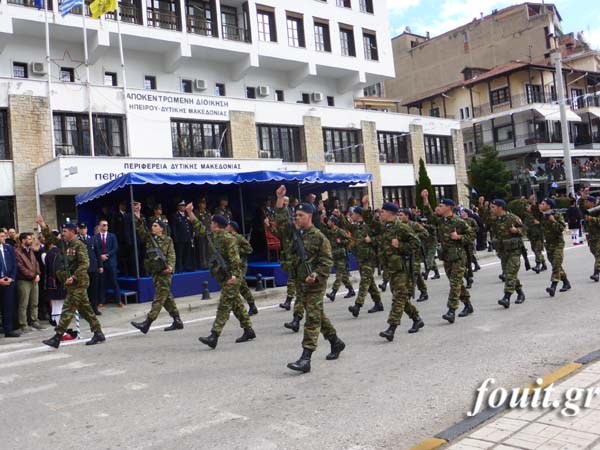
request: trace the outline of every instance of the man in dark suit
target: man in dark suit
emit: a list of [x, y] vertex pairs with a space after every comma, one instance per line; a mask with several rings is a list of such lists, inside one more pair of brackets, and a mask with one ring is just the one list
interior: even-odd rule
[[115, 298], [121, 308], [124, 306], [121, 300], [120, 291], [117, 280], [117, 275], [118, 265], [117, 256], [119, 248], [117, 237], [112, 233], [108, 232], [108, 222], [102, 219], [99, 223], [99, 233], [94, 236], [95, 245], [99, 250], [100, 255], [98, 272], [100, 275], [100, 304], [103, 305], [106, 303], [106, 292], [109, 288], [114, 290]]
[[16, 306], [15, 283], [17, 271], [17, 264], [14, 249], [11, 245], [6, 244], [7, 234], [4, 230], [0, 230], [0, 301], [2, 312], [2, 323], [4, 331], [6, 337], [20, 337], [19, 333], [15, 332], [14, 321]]
[[98, 308], [100, 293], [100, 273], [99, 275], [100, 252], [99, 248], [96, 244], [96, 239], [88, 234], [87, 224], [83, 222], [77, 223], [77, 238], [86, 244], [89, 260], [88, 274], [90, 282], [87, 290], [90, 303], [95, 314], [100, 315], [102, 314]]
[[131, 227], [127, 232], [127, 202], [123, 200], [119, 204], [118, 211], [114, 214], [110, 223], [110, 228], [118, 239], [118, 246], [119, 250], [118, 255], [118, 267], [121, 273], [127, 276], [135, 274], [129, 272], [129, 264], [130, 254], [133, 250], [132, 249], [133, 242], [131, 237], [132, 235]]
[[182, 200], [177, 207], [177, 211], [171, 221], [172, 238], [174, 243], [176, 258], [176, 273], [185, 272], [189, 272], [194, 270], [193, 259], [193, 250], [192, 246], [193, 234], [193, 227], [191, 223], [188, 219], [185, 211], [186, 203]]

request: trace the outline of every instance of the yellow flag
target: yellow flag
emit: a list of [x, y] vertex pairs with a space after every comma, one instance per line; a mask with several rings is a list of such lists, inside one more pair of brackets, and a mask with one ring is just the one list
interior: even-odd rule
[[117, 0], [96, 0], [90, 4], [90, 10], [92, 18], [97, 19], [104, 14], [108, 12], [115, 11], [117, 8]]

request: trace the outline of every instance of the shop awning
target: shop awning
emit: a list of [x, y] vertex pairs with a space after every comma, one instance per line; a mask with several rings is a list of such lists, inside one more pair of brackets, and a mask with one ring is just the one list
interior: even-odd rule
[[[550, 121], [561, 121], [560, 110], [558, 107], [547, 108], [539, 107], [534, 109], [534, 111], [544, 117], [545, 120]], [[569, 109], [567, 109], [566, 112], [567, 120], [571, 122], [579, 122], [582, 120], [576, 113]]]

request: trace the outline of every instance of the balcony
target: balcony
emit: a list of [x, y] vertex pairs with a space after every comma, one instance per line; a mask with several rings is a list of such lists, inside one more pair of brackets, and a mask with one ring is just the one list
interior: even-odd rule
[[187, 31], [190, 33], [211, 37], [217, 37], [215, 28], [215, 24], [211, 21], [204, 18], [204, 17], [192, 15], [188, 15], [186, 19], [187, 21]]
[[[124, 3], [120, 3], [120, 21], [123, 23], [135, 24], [142, 25], [143, 23], [141, 14], [141, 10], [135, 5]], [[110, 12], [105, 15], [106, 19], [111, 20], [116, 20], [115, 12]]]
[[521, 94], [512, 96], [501, 103], [494, 104], [488, 103], [473, 107], [473, 118], [483, 117], [492, 114], [510, 110], [531, 104], [540, 103], [550, 103], [556, 100], [556, 94], [548, 90], [526, 94]]
[[[38, 8], [35, 4], [35, 0], [8, 0], [7, 3], [12, 5], [16, 5], [34, 8]], [[48, 0], [48, 10], [51, 12], [53, 8], [52, 0]]]
[[250, 35], [249, 31], [242, 27], [235, 26], [224, 24], [222, 24], [222, 35], [223, 39], [228, 40], [250, 43], [251, 41]]
[[176, 31], [181, 31], [181, 27], [180, 18], [179, 14], [175, 12], [162, 10], [155, 8], [147, 8], [147, 23], [149, 27], [159, 28], [164, 29]]
[[537, 134], [529, 133], [521, 135], [517, 135], [516, 139], [509, 139], [497, 142], [496, 143], [496, 149], [499, 151], [503, 151], [515, 149], [523, 147], [541, 144], [558, 144], [562, 143], [562, 138], [560, 132], [556, 133], [538, 132]]

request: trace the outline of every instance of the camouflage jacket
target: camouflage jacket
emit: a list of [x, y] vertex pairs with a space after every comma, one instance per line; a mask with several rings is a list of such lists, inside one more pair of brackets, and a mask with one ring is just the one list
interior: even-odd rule
[[416, 262], [423, 262], [423, 246], [424, 242], [428, 239], [429, 233], [425, 227], [425, 226], [415, 221], [409, 220], [406, 224], [411, 228], [416, 235], [419, 241], [419, 247], [415, 251], [413, 255]]
[[[211, 217], [211, 216], [210, 212], [206, 209], [205, 209], [201, 211], [199, 210], [195, 210], [194, 213], [195, 215], [200, 221], [204, 226], [206, 228], [210, 227]], [[199, 236], [198, 234], [194, 234], [196, 238], [201, 237], [205, 237], [205, 235]]]
[[343, 229], [338, 227], [334, 229], [328, 228], [323, 228], [323, 232], [330, 242], [332, 250], [332, 256], [334, 259], [341, 258], [347, 258], [347, 254], [352, 240], [348, 233]]
[[[455, 215], [448, 217], [440, 217], [436, 216], [429, 205], [423, 207], [424, 213], [430, 223], [435, 224], [437, 228], [438, 237], [441, 243], [440, 260], [447, 261], [456, 261], [466, 257], [465, 248], [466, 245], [474, 242], [475, 234], [466, 222]], [[450, 234], [455, 231], [462, 236], [462, 240], [452, 240]]]
[[[220, 254], [224, 260], [230, 275], [239, 279], [243, 274], [243, 268], [242, 261], [238, 252], [238, 246], [236, 238], [231, 234], [225, 231], [216, 232], [209, 235], [206, 228], [197, 217], [192, 223], [194, 231], [199, 236], [206, 237], [214, 242], [214, 247]], [[219, 267], [218, 262], [215, 257], [214, 251], [211, 247], [210, 251], [211, 255], [210, 262], [210, 267], [211, 275], [220, 282], [227, 281], [224, 271]]]
[[[344, 215], [340, 216], [340, 226], [351, 233], [352, 243], [352, 252], [358, 262], [364, 264], [368, 262], [376, 263], [376, 231], [372, 225], [372, 216], [371, 212], [366, 210], [363, 214], [363, 221], [350, 223]], [[371, 239], [371, 242], [367, 243], [365, 239], [368, 235]]]
[[465, 220], [470, 227], [472, 229], [473, 233], [477, 234], [479, 230], [479, 226], [476, 220], [472, 217], [469, 217], [466, 219]]
[[248, 256], [252, 254], [253, 250], [252, 246], [246, 238], [238, 233], [233, 235], [236, 240], [236, 243], [241, 260], [244, 265], [247, 265], [247, 260]]
[[[313, 272], [317, 274], [317, 283], [312, 286], [320, 288], [326, 285], [333, 263], [331, 246], [329, 241], [323, 233], [313, 225], [310, 229], [299, 231], [305, 251], [308, 262]], [[275, 220], [283, 238], [293, 242], [293, 234], [292, 225], [288, 218], [288, 213], [286, 208], [276, 208]], [[292, 245], [290, 252], [290, 264], [294, 271], [295, 278], [299, 280], [304, 280], [308, 275], [305, 265], [297, 251]]]
[[587, 233], [587, 237], [590, 247], [595, 246], [600, 240], [600, 215], [596, 214], [590, 214], [586, 212], [586, 215], [584, 215], [585, 221], [585, 229]]
[[[395, 220], [381, 225], [382, 230], [379, 239], [382, 256], [381, 260], [384, 266], [384, 270], [390, 272], [408, 272], [410, 268], [408, 263], [411, 258], [419, 248], [420, 242], [416, 234], [410, 226], [401, 222], [400, 220]], [[392, 246], [392, 239], [398, 239], [400, 246], [396, 248]]]
[[[61, 282], [67, 290], [86, 289], [89, 287], [89, 277], [88, 273], [89, 263], [89, 257], [86, 244], [80, 240], [76, 238], [67, 243], [54, 237], [47, 226], [41, 230], [47, 242], [51, 242], [58, 246], [59, 250], [59, 255], [56, 262], [56, 276]], [[73, 284], [69, 285], [63, 284], [68, 277], [73, 277]]]
[[[543, 232], [541, 224], [537, 218], [530, 212], [526, 212], [524, 216], [524, 223], [527, 237], [532, 241], [539, 240], [543, 240]], [[534, 223], [537, 221], [539, 223]]]
[[[548, 211], [547, 213], [542, 213], [537, 206], [534, 210], [534, 215], [539, 222], [540, 222], [546, 246], [557, 246], [564, 245], [564, 238], [563, 233], [566, 228], [566, 224], [561, 213], [555, 210]], [[552, 223], [548, 218], [553, 215], [556, 221]]]
[[[136, 218], [136, 231], [146, 246], [146, 257], [143, 265], [150, 274], [161, 274], [168, 267], [174, 269], [176, 258], [173, 241], [169, 236], [163, 234], [162, 236], [154, 236], [145, 228], [143, 220]], [[155, 249], [156, 245], [159, 247], [166, 259], [166, 264], [160, 259]]]
[[427, 247], [436, 246], [438, 242], [436, 225], [431, 224], [426, 218], [424, 222], [423, 220], [419, 223], [427, 230], [428, 234], [422, 240], [423, 245]]
[[[494, 237], [492, 240], [492, 244], [495, 250], [499, 252], [511, 252], [520, 251], [522, 247], [523, 224], [520, 218], [512, 213], [508, 212], [504, 215], [496, 218], [492, 223], [492, 234]], [[510, 230], [513, 226], [517, 229], [517, 233], [513, 234]]]

